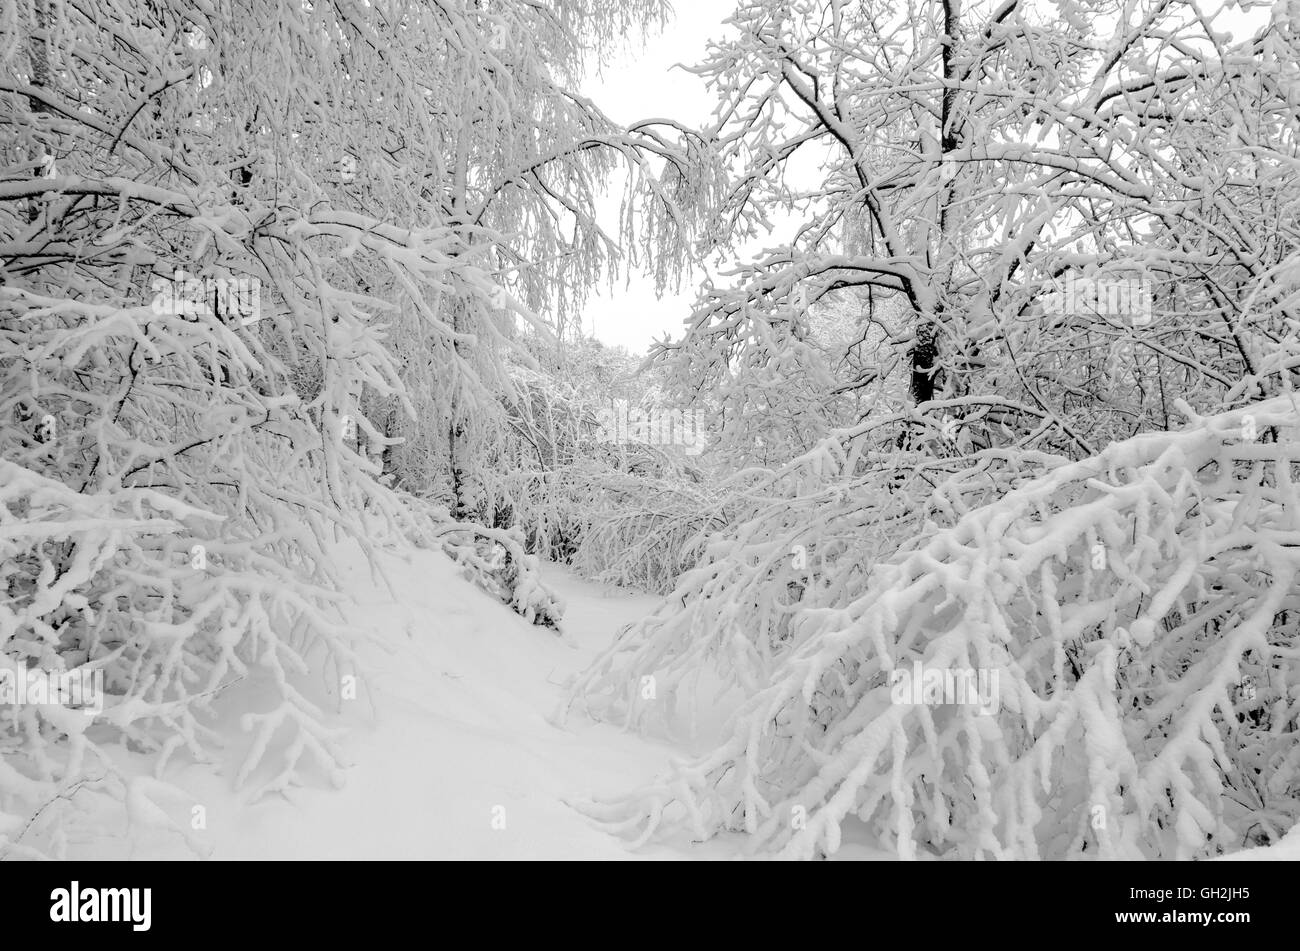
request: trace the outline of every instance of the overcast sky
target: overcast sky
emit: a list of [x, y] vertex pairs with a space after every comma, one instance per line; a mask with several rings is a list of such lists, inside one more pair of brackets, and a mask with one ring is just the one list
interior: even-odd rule
[[[590, 78], [582, 90], [615, 120], [626, 123], [652, 117], [670, 117], [698, 127], [705, 125], [717, 103], [699, 78], [673, 66], [679, 62], [694, 66], [704, 59], [708, 39], [721, 37], [726, 29], [722, 24], [736, 7], [736, 0], [677, 0], [674, 17], [662, 32], [649, 38], [644, 49], [636, 49], [605, 68], [604, 75]], [[682, 294], [657, 300], [651, 280], [634, 275], [626, 290], [621, 280], [613, 294], [603, 287], [590, 301], [583, 316], [583, 329], [607, 344], [622, 345], [634, 353], [643, 353], [651, 341], [664, 335], [680, 336], [702, 274], [686, 278]]]

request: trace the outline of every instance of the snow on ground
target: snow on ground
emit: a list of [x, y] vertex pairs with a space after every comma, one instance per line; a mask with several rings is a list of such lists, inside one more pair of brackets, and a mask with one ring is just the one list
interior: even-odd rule
[[[626, 792], [663, 770], [670, 757], [692, 752], [574, 716], [565, 729], [548, 722], [560, 699], [565, 678], [587, 664], [622, 625], [652, 610], [655, 598], [585, 582], [556, 567], [546, 568], [547, 580], [567, 602], [563, 635], [530, 625], [466, 581], [443, 555], [428, 551], [381, 555], [393, 590], [372, 578], [359, 551], [344, 550], [344, 575], [358, 602], [348, 612], [365, 642], [361, 652], [375, 709], [364, 698], [345, 703], [341, 718], [349, 731], [342, 744], [351, 760], [344, 787], [335, 790], [325, 780], [250, 804], [232, 787], [248, 738], [239, 731], [236, 710], [265, 708], [265, 692], [256, 685], [238, 684], [225, 704], [229, 712], [216, 728], [232, 742], [222, 770], [203, 764], [169, 768], [163, 779], [186, 790], [206, 811], [207, 828], [193, 833], [202, 853], [213, 859], [662, 859], [735, 857], [743, 846], [739, 836], [724, 836], [709, 843], [646, 847], [634, 853], [565, 803], [569, 800]], [[193, 859], [196, 853], [176, 831], [125, 824], [119, 807], [89, 803], [82, 794], [77, 805], [90, 808], [70, 826], [67, 858]], [[836, 860], [895, 858], [868, 845], [851, 821]], [[1300, 829], [1272, 848], [1241, 851], [1230, 859], [1300, 859]], [[174, 821], [189, 828], [192, 802], [154, 797]], [[118, 761], [128, 775], [147, 776], [151, 759], [122, 749]], [[721, 710], [713, 710], [707, 720], [721, 722]]]
[[[348, 612], [360, 631], [373, 635], [361, 650], [376, 711], [362, 698], [344, 704], [342, 719], [350, 729], [343, 745], [352, 761], [343, 788], [335, 790], [325, 781], [248, 805], [231, 787], [247, 742], [233, 713], [218, 728], [234, 741], [222, 773], [201, 764], [169, 769], [162, 778], [188, 791], [206, 809], [207, 829], [194, 833], [212, 859], [578, 859], [683, 858], [683, 853], [658, 846], [631, 853], [621, 841], [599, 830], [564, 801], [624, 792], [649, 779], [684, 751], [576, 715], [564, 729], [547, 722], [562, 695], [561, 684], [609, 642], [617, 628], [651, 610], [655, 598], [583, 582], [560, 569], [547, 569], [547, 579], [568, 602], [563, 635], [527, 623], [462, 578], [448, 558], [430, 551], [381, 556], [394, 590], [372, 580], [360, 552], [343, 551], [344, 571], [359, 603]], [[134, 828], [124, 837], [125, 823], [102, 812], [84, 817], [71, 839], [68, 858], [187, 858], [195, 855], [176, 831]], [[230, 709], [262, 708], [257, 687], [240, 684], [225, 702]], [[683, 847], [694, 857], [726, 857], [735, 849], [722, 843]], [[121, 765], [137, 776], [148, 769], [149, 759], [122, 751]], [[170, 817], [189, 827], [190, 804], [163, 802]]]
[[1271, 846], [1246, 849], [1217, 858], [1216, 861], [1300, 861], [1300, 825], [1297, 825]]

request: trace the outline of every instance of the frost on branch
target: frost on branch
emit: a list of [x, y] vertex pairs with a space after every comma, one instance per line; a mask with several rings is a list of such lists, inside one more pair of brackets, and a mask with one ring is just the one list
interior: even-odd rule
[[[0, 605], [0, 667], [11, 681], [28, 670], [103, 672], [103, 703], [100, 712], [55, 705], [5, 704], [0, 722], [0, 811], [55, 821], [66, 817], [45, 808], [56, 801], [66, 806], [86, 778], [106, 779], [110, 795], [131, 803], [107, 747], [119, 743], [152, 754], [157, 776], [174, 757], [212, 762], [218, 737], [204, 720], [222, 689], [253, 674], [270, 682], [275, 701], [269, 709], [245, 715], [255, 740], [239, 771], [253, 795], [284, 789], [313, 765], [337, 780], [342, 763], [324, 714], [302, 676], [308, 672], [307, 647], [319, 649], [314, 670], [352, 667], [350, 635], [325, 608], [335, 599], [287, 556], [289, 548], [243, 532], [220, 529], [223, 519], [147, 488], [83, 494], [12, 463], [0, 459], [0, 573], [6, 580], [7, 597]], [[283, 725], [291, 725], [289, 752], [267, 758], [267, 745]], [[0, 838], [0, 855], [29, 853], [19, 831]]]
[[[592, 817], [639, 844], [656, 835], [747, 832], [754, 850], [804, 858], [835, 851], [846, 834], [912, 858], [1195, 858], [1277, 839], [1300, 818], [1299, 676], [1296, 669], [1296, 579], [1300, 564], [1300, 499], [1295, 486], [1300, 411], [1291, 397], [1280, 397], [1205, 419], [1185, 407], [1186, 429], [1139, 436], [1034, 479], [874, 568], [861, 595], [821, 615], [811, 633], [743, 703], [718, 748], [625, 797], [585, 805]], [[919, 663], [924, 671], [979, 671], [996, 687], [993, 704], [910, 702], [891, 680]]]

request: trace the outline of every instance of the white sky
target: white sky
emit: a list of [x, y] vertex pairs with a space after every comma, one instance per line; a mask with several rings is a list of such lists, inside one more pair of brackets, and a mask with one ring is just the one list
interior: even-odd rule
[[[679, 62], [694, 66], [705, 58], [707, 40], [721, 37], [725, 31], [722, 22], [735, 10], [737, 0], [676, 0], [674, 15], [664, 30], [648, 39], [644, 47], [606, 67], [603, 75], [590, 77], [581, 90], [614, 120], [626, 123], [653, 117], [674, 118], [699, 128], [707, 124], [716, 101], [699, 78], [673, 66]], [[643, 353], [655, 337], [680, 337], [702, 274], [686, 277], [681, 295], [656, 299], [652, 280], [634, 274], [628, 287], [620, 280], [613, 295], [604, 286], [592, 297], [583, 314], [583, 329], [605, 343], [623, 346], [635, 354]]]

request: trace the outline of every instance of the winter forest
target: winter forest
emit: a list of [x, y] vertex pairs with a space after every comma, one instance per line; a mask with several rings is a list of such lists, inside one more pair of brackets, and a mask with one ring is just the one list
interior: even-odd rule
[[[712, 0], [695, 13], [662, 0], [0, 0], [0, 860], [126, 858], [1166, 860], [1300, 856], [1300, 0]], [[673, 33], [674, 78], [700, 98], [637, 116], [613, 89], [687, 15], [705, 26]], [[610, 341], [650, 313], [671, 331], [632, 346]]]

